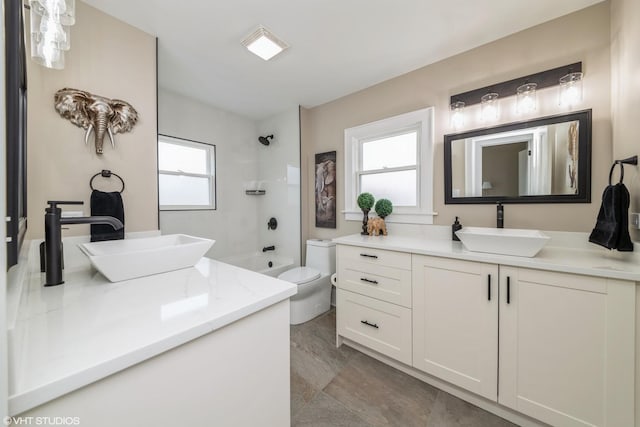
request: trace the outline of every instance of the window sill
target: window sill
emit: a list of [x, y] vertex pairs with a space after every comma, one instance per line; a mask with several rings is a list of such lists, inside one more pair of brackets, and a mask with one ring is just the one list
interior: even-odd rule
[[[435, 212], [427, 213], [421, 212], [423, 213], [394, 213], [385, 218], [385, 223], [414, 224], [419, 224], [432, 225], [434, 217], [439, 214]], [[363, 216], [363, 211], [342, 211], [347, 221], [355, 221], [362, 222]], [[370, 214], [370, 218], [376, 217]]]

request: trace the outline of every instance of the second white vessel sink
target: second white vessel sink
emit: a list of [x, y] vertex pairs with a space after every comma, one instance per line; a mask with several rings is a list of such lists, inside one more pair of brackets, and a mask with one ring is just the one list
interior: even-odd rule
[[472, 227], [465, 227], [455, 233], [469, 251], [508, 255], [528, 257], [534, 257], [549, 241], [550, 237], [537, 230]]
[[216, 241], [180, 234], [154, 237], [86, 243], [78, 245], [82, 252], [86, 254], [95, 268], [103, 274], [109, 281], [116, 282], [176, 270], [193, 266], [209, 249]]

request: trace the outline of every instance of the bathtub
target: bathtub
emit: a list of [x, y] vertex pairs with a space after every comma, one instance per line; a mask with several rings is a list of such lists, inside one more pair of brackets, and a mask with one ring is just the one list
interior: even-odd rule
[[220, 258], [220, 261], [270, 276], [275, 277], [284, 272], [294, 267], [293, 259], [291, 258], [265, 253], [256, 253], [252, 254], [240, 255], [235, 256]]

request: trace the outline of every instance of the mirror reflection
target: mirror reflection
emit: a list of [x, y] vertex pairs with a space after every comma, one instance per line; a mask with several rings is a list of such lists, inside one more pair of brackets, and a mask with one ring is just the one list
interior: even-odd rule
[[590, 162], [588, 158], [590, 134], [590, 110], [564, 116], [547, 118], [454, 135], [445, 135], [445, 191], [447, 203], [465, 202], [490, 203], [496, 200], [502, 200], [514, 202], [567, 201], [579, 202], [589, 198]]

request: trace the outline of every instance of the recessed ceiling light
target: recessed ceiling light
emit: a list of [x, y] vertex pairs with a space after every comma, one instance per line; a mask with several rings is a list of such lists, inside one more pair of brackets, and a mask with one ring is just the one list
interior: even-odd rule
[[244, 39], [242, 43], [248, 50], [265, 60], [269, 60], [289, 47], [288, 44], [281, 40], [267, 29], [260, 25], [256, 30]]

